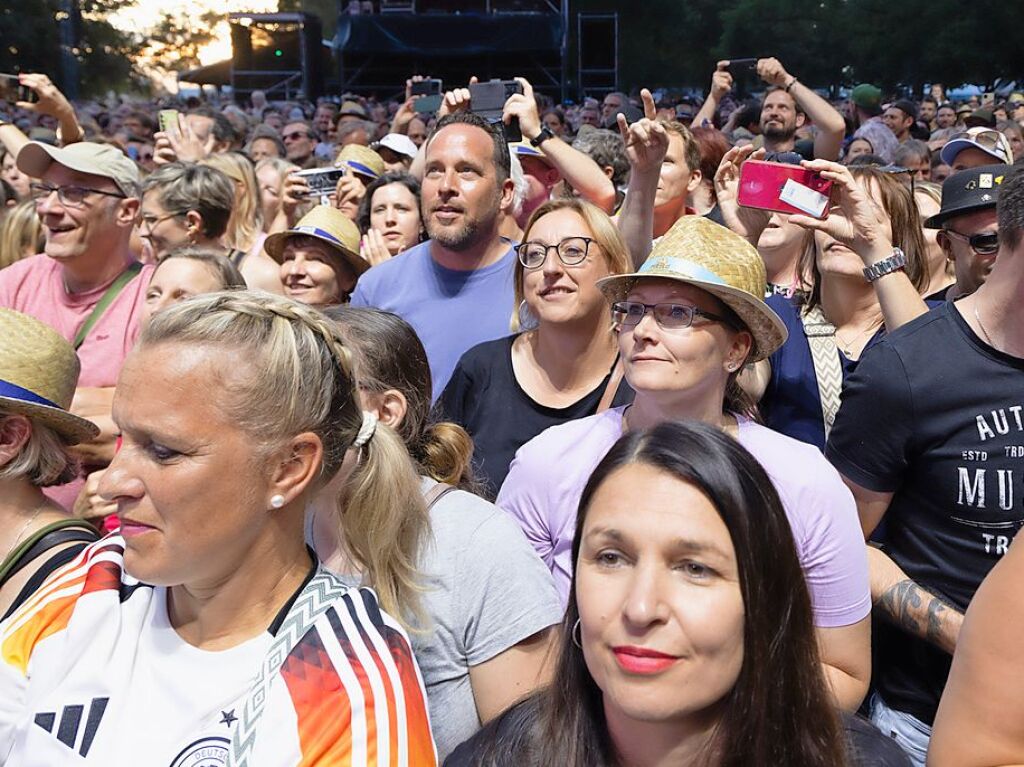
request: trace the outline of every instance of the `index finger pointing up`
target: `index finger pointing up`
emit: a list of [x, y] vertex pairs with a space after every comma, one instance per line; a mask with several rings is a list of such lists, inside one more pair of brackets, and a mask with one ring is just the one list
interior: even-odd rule
[[654, 99], [651, 93], [648, 89], [645, 88], [641, 90], [641, 97], [643, 104], [644, 114], [647, 119], [653, 120], [656, 118], [657, 112]]

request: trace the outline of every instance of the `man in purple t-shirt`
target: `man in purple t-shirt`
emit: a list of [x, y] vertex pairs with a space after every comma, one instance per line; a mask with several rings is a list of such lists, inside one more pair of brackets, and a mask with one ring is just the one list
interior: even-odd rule
[[[0, 305], [28, 314], [55, 328], [67, 340], [74, 343], [83, 366], [71, 411], [96, 423], [103, 431], [95, 441], [75, 447], [87, 467], [104, 467], [113, 455], [114, 429], [110, 416], [114, 386], [124, 359], [138, 333], [145, 292], [152, 268], [138, 265], [130, 248], [130, 238], [140, 206], [139, 175], [135, 164], [114, 146], [83, 142], [61, 148], [30, 141], [17, 156], [19, 170], [40, 181], [32, 186], [38, 212], [46, 237], [45, 252], [20, 261], [0, 272]], [[55, 490], [53, 497], [69, 508], [76, 497], [80, 482]], [[108, 292], [111, 296], [102, 312], [94, 310]], [[87, 333], [81, 331], [92, 320]]]
[[427, 143], [421, 201], [422, 217], [431, 239], [369, 270], [360, 277], [351, 301], [353, 305], [371, 306], [397, 313], [414, 327], [426, 350], [431, 369], [434, 400], [439, 396], [462, 354], [475, 345], [508, 334], [513, 307], [514, 249], [498, 235], [499, 211], [510, 206], [514, 188], [510, 175], [509, 151], [503, 136], [477, 115], [459, 111], [441, 118]]

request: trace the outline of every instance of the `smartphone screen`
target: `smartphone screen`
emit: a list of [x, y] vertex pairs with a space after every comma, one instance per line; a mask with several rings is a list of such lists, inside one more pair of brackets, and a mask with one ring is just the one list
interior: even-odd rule
[[748, 160], [741, 166], [738, 197], [738, 202], [741, 206], [794, 214], [799, 213], [822, 219], [829, 215], [832, 182], [823, 178], [817, 173], [801, 166], [752, 160]]
[[426, 79], [411, 83], [410, 90], [410, 96], [428, 96], [442, 93], [443, 85], [441, 79]]
[[167, 133], [170, 132], [177, 132], [179, 128], [178, 121], [178, 110], [172, 109], [163, 109], [158, 112], [158, 122], [160, 131]]

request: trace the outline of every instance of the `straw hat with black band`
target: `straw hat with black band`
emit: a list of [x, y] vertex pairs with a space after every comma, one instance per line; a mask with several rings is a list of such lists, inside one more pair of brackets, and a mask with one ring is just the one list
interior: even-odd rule
[[757, 251], [744, 239], [728, 229], [701, 216], [689, 215], [679, 219], [664, 236], [657, 241], [648, 257], [636, 272], [608, 277], [598, 281], [597, 285], [610, 302], [623, 301], [639, 279], [667, 279], [695, 286], [715, 296], [737, 315], [751, 334], [754, 342], [747, 362], [755, 362], [766, 358], [784, 343], [788, 335], [785, 324], [763, 299], [767, 280], [763, 261]]
[[24, 415], [43, 425], [50, 427], [69, 445], [90, 441], [100, 434], [98, 427], [91, 422], [68, 412], [74, 396], [80, 369], [79, 360], [70, 344], [53, 329], [30, 316], [5, 308], [0, 308], [0, 413]]
[[334, 207], [318, 204], [291, 229], [269, 235], [264, 244], [265, 251], [279, 264], [283, 262], [284, 249], [289, 239], [298, 236], [312, 237], [325, 243], [336, 253], [342, 261], [350, 266], [357, 277], [370, 268], [370, 264], [359, 255], [360, 233], [354, 222]]

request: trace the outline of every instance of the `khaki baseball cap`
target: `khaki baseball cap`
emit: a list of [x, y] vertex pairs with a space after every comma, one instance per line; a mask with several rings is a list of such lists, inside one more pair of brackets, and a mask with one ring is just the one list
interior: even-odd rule
[[134, 198], [139, 196], [140, 175], [137, 166], [117, 146], [87, 142], [78, 142], [62, 148], [34, 141], [25, 145], [17, 155], [17, 168], [33, 178], [41, 178], [53, 162], [75, 171], [111, 179], [125, 196]]

